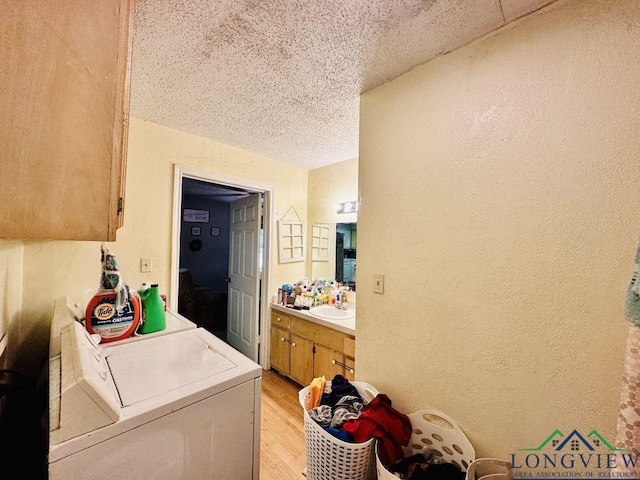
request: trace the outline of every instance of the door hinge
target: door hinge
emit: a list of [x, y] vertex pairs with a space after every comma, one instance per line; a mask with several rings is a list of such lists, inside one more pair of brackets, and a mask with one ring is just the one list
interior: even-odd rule
[[259, 344], [263, 343], [262, 342], [262, 336], [260, 335], [259, 334], [256, 338], [256, 342]]
[[123, 197], [119, 197], [118, 199], [118, 203], [117, 210], [118, 213], [123, 212], [124, 206], [124, 201]]

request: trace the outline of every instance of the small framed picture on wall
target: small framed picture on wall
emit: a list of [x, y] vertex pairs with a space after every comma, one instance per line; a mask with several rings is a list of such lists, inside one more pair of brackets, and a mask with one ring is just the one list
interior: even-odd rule
[[191, 227], [191, 235], [193, 236], [197, 236], [201, 235], [201, 228], [196, 226], [192, 226], [194, 227]]
[[212, 227], [211, 230], [211, 236], [219, 236], [220, 234], [220, 228], [218, 227]]

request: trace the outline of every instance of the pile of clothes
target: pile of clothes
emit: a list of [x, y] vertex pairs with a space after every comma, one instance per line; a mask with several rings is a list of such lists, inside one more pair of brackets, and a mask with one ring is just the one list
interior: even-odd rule
[[336, 375], [330, 383], [326, 381], [324, 377], [314, 378], [310, 386], [310, 390], [305, 407], [309, 415], [313, 419], [330, 434], [346, 442], [363, 443], [374, 437], [378, 440], [378, 453], [382, 462], [386, 464], [391, 464], [403, 458], [404, 454], [402, 447], [407, 445], [412, 433], [410, 420], [406, 415], [394, 409], [388, 396], [384, 394], [379, 394], [366, 405], [356, 388], [345, 378], [341, 375]]
[[412, 432], [411, 422], [407, 416], [392, 407], [392, 403], [387, 395], [380, 393], [366, 405], [356, 387], [341, 375], [337, 375], [329, 382], [323, 377], [314, 378], [309, 387], [309, 393], [306, 399], [305, 406], [310, 417], [328, 433], [345, 442], [363, 443], [372, 438], [377, 438], [377, 453], [380, 460], [389, 472], [404, 480], [465, 480], [465, 474], [454, 464], [440, 462], [431, 450], [405, 458], [403, 448], [408, 445]]
[[346, 379], [340, 375], [336, 375], [329, 386], [324, 377], [314, 378], [310, 386], [306, 406], [309, 416], [330, 434], [346, 442], [353, 442], [352, 436], [342, 428], [345, 421], [357, 419], [361, 414], [364, 408], [364, 402], [356, 388]]

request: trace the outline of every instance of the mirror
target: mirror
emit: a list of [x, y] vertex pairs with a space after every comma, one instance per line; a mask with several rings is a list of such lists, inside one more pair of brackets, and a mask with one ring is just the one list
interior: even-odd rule
[[357, 237], [357, 223], [336, 223], [335, 275], [335, 279], [343, 283], [348, 286], [350, 290], [356, 291], [356, 259]]
[[[360, 160], [356, 157], [351, 159], [329, 165], [309, 171], [307, 194], [307, 241], [308, 245], [306, 258], [307, 262], [305, 273], [309, 279], [316, 279], [335, 280], [336, 272], [336, 236], [337, 226], [343, 224], [352, 224], [355, 231], [358, 214], [357, 210], [352, 205], [360, 200], [358, 185], [358, 166]], [[339, 257], [343, 275], [345, 271], [343, 257], [348, 256], [346, 274], [351, 271], [350, 266], [355, 263], [355, 251], [348, 251]], [[355, 302], [355, 294], [348, 297], [350, 302]], [[350, 204], [349, 214], [344, 208], [346, 204]], [[352, 274], [349, 281], [355, 281]], [[357, 240], [354, 233], [354, 245]], [[328, 244], [327, 251], [323, 249]]]
[[357, 222], [344, 223], [313, 224], [311, 232], [312, 241], [311, 279], [323, 278], [327, 280], [334, 280], [343, 281], [351, 290], [355, 291], [356, 285], [356, 260], [357, 238]]

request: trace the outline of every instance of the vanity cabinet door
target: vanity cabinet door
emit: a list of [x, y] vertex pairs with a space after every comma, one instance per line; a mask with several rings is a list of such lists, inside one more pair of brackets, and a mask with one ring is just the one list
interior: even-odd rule
[[336, 375], [344, 375], [344, 369], [342, 365], [344, 362], [344, 358], [343, 354], [327, 347], [316, 344], [313, 365], [313, 373], [314, 377], [324, 376], [328, 382]]
[[290, 364], [290, 377], [297, 382], [303, 385], [309, 385], [313, 379], [313, 352], [314, 346], [313, 342], [307, 339], [291, 334], [290, 353], [291, 351]]
[[288, 376], [290, 372], [290, 350], [291, 334], [287, 331], [272, 325], [271, 330], [270, 341], [271, 353], [270, 351], [271, 367]]

